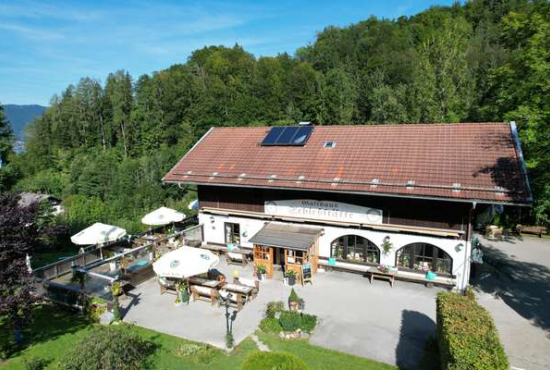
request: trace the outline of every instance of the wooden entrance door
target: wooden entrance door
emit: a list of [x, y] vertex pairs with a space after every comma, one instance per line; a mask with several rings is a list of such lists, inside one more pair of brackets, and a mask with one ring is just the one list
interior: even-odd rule
[[268, 278], [272, 278], [273, 274], [274, 252], [274, 247], [269, 247], [258, 245], [254, 245], [254, 252], [253, 250], [254, 258], [254, 266], [265, 266], [267, 275]]

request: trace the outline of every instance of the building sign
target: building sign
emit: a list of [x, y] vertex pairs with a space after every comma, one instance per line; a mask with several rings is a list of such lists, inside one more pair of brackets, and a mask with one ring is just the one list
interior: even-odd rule
[[359, 223], [381, 224], [383, 220], [383, 215], [382, 210], [332, 201], [321, 201], [315, 200], [304, 199], [300, 200], [288, 200], [266, 201], [264, 205], [266, 214], [278, 216], [289, 216], [302, 218]]

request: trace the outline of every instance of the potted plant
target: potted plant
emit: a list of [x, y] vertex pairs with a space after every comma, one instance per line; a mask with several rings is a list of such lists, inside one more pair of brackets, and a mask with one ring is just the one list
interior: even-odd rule
[[258, 278], [261, 281], [267, 280], [267, 276], [266, 275], [267, 271], [266, 267], [262, 265], [258, 265], [257, 267], [256, 265], [256, 270]]
[[383, 251], [385, 255], [389, 254], [393, 247], [393, 245], [390, 241], [390, 237], [388, 236], [386, 236], [383, 241], [382, 245], [381, 246]]
[[284, 274], [285, 284], [291, 286], [292, 286], [295, 284], [296, 280], [296, 272], [293, 270], [286, 270]]
[[179, 284], [178, 283], [178, 287], [179, 297], [181, 301], [182, 302], [187, 304], [189, 302], [190, 298], [187, 285], [185, 282], [183, 282]]
[[119, 297], [122, 293], [122, 288], [119, 282], [115, 281], [116, 282], [113, 282], [111, 286], [112, 298], [112, 308], [113, 318], [115, 322], [117, 322], [121, 320], [120, 306], [119, 301]]
[[293, 288], [292, 289], [289, 298], [289, 309], [292, 311], [297, 311], [300, 302], [300, 298], [297, 294]]

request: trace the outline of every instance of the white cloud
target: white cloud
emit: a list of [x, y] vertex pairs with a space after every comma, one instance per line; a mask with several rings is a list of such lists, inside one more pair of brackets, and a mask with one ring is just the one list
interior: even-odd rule
[[64, 34], [59, 32], [36, 28], [32, 28], [27, 26], [23, 26], [18, 24], [8, 23], [0, 23], [0, 29], [13, 32], [18, 34], [23, 37], [36, 41], [45, 41], [60, 40], [65, 38]]

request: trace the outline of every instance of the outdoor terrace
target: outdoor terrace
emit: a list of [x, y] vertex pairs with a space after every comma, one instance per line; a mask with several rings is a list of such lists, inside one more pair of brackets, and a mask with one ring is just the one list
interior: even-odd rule
[[[393, 290], [387, 281], [374, 281], [371, 285], [367, 278], [360, 275], [338, 272], [320, 272], [313, 278], [313, 284], [294, 287], [300, 297], [305, 300], [305, 312], [318, 315], [320, 322], [309, 343], [389, 363], [414, 366], [422, 355], [424, 341], [435, 333], [435, 296], [439, 288], [426, 288], [416, 284], [397, 282]], [[208, 302], [198, 301], [179, 307], [174, 306], [175, 294], [161, 294], [157, 279], [153, 278], [136, 287], [121, 302], [124, 321], [161, 332], [183, 338], [207, 343], [221, 348], [225, 347], [225, 333], [226, 323], [224, 307], [211, 306]], [[287, 301], [291, 288], [283, 284], [282, 278], [275, 274], [274, 279], [261, 282], [258, 296], [246, 304], [236, 315], [233, 327], [234, 342], [239, 343], [255, 332], [263, 316], [268, 302], [280, 300]], [[252, 263], [245, 266], [229, 265], [222, 259], [218, 268], [231, 282], [235, 269], [241, 278], [252, 278], [253, 268]]]

